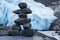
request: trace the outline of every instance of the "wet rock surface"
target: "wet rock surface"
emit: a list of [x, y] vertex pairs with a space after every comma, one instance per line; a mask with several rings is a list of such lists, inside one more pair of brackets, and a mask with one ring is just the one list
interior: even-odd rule
[[56, 38], [48, 36], [48, 35], [43, 34], [39, 32], [37, 32], [34, 36], [30, 37], [18, 36], [0, 36], [0, 40], [58, 40]]
[[48, 35], [43, 34], [39, 32], [36, 32], [36, 34], [34, 36], [30, 37], [18, 36], [0, 36], [0, 40], [58, 40], [56, 38], [48, 36]]

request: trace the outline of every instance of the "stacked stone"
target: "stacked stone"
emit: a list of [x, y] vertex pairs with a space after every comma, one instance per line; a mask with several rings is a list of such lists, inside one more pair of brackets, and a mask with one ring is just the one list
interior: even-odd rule
[[[22, 35], [22, 36], [27, 36], [27, 37], [30, 37], [33, 36], [33, 30], [31, 29], [31, 24], [30, 23], [31, 22], [31, 19], [27, 17], [27, 14], [31, 14], [32, 12], [29, 8], [27, 8], [27, 4], [26, 3], [20, 3], [18, 4], [19, 8], [22, 8], [14, 11], [13, 11], [15, 14], [18, 14], [19, 17], [18, 19], [14, 21], [16, 23], [12, 26], [12, 30], [14, 30], [15, 32], [17, 32], [15, 35]], [[14, 33], [12, 33], [13, 31], [10, 31], [8, 34], [11, 36], [11, 34], [10, 33], [14, 34]], [[23, 27], [24, 28], [24, 30], [21, 29], [21, 27]], [[18, 32], [16, 30], [18, 30]], [[12, 35], [13, 37], [14, 35]], [[22, 26], [21, 25], [22, 25]], [[19, 33], [20, 32], [20, 33]], [[17, 34], [18, 33], [18, 34]]]

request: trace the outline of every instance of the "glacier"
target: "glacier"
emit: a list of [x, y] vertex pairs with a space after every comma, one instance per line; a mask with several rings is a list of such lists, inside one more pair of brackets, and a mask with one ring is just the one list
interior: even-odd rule
[[53, 15], [55, 14], [54, 11], [50, 8], [45, 6], [44, 4], [36, 2], [37, 1], [31, 0], [0, 0], [0, 24], [3, 24], [8, 26], [12, 26], [14, 23], [14, 19], [15, 21], [18, 17], [18, 15], [14, 14], [13, 11], [19, 9], [18, 4], [19, 3], [23, 2], [27, 3], [29, 9], [30, 8], [32, 10], [32, 14], [29, 14], [28, 17], [31, 18], [32, 22], [31, 20], [32, 28], [32, 29], [43, 30], [48, 30], [50, 27], [51, 23], [55, 21], [57, 18], [57, 17]]

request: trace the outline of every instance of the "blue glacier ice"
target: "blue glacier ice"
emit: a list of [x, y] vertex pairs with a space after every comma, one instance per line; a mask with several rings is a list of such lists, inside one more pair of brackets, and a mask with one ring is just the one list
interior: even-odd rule
[[54, 16], [55, 13], [54, 12], [51, 8], [47, 7], [41, 3], [36, 2], [33, 0], [0, 0], [0, 24], [6, 24], [4, 25], [10, 26], [14, 24], [14, 19], [15, 21], [18, 17], [18, 15], [14, 14], [12, 11], [19, 9], [18, 4], [19, 3], [23, 2], [27, 3], [29, 9], [30, 8], [32, 10], [32, 14], [29, 14], [28, 17], [31, 18], [32, 22], [31, 20], [32, 28], [33, 29], [44, 30], [48, 30], [50, 27], [51, 23], [55, 21], [55, 20], [58, 18]]

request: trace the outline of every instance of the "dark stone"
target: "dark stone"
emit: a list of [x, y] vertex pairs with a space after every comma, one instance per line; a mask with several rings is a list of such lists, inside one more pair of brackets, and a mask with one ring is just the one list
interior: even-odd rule
[[0, 36], [8, 36], [8, 30], [0, 30]]
[[21, 9], [20, 9], [13, 11], [13, 13], [18, 14], [22, 13]]
[[22, 36], [31, 37], [35, 34], [34, 33], [32, 29], [28, 29], [26, 30], [22, 30], [21, 34]]
[[33, 12], [28, 8], [23, 8], [25, 9], [21, 9], [22, 12], [26, 14], [31, 14]]
[[60, 1], [58, 0], [34, 0], [37, 2], [44, 4], [46, 6], [52, 5], [52, 2]]
[[25, 23], [27, 24], [23, 24], [24, 29], [31, 29], [31, 24], [29, 23]]
[[21, 26], [20, 25], [16, 25], [16, 24], [12, 26], [12, 30], [17, 30], [21, 31]]
[[31, 14], [33, 12], [28, 8], [23, 8], [25, 9], [20, 9], [13, 11], [13, 13], [20, 14], [20, 13]]
[[57, 19], [57, 20], [52, 23], [50, 27], [50, 31], [51, 30], [57, 31], [55, 30], [60, 31], [60, 20]]
[[8, 36], [19, 36], [19, 31], [17, 30], [9, 30], [8, 32]]
[[9, 26], [0, 26], [0, 30], [8, 30], [12, 28]]
[[60, 10], [59, 12], [60, 9], [60, 8], [55, 10], [57, 10], [57, 12], [55, 12], [55, 16], [59, 18], [60, 20]]
[[20, 18], [14, 21], [16, 24], [22, 25], [26, 23], [28, 23], [32, 20], [29, 18]]
[[19, 3], [18, 6], [22, 9], [27, 8], [27, 4], [25, 3]]
[[52, 3], [51, 0], [34, 0], [37, 2], [44, 4], [46, 6], [52, 5], [50, 4]]
[[27, 18], [27, 14], [21, 13], [19, 14], [18, 14], [20, 18]]

